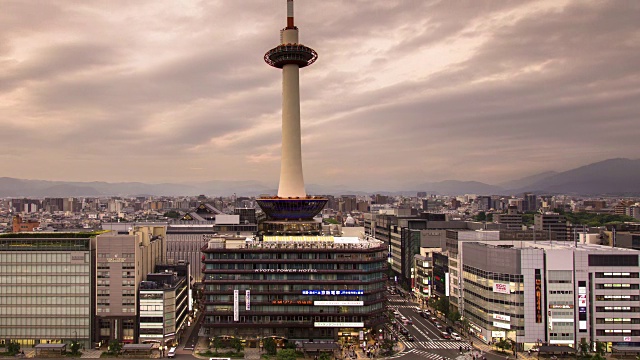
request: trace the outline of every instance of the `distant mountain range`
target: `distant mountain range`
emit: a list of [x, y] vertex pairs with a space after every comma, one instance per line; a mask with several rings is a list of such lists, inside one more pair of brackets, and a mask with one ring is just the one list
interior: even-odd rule
[[[357, 191], [343, 187], [307, 184], [308, 193], [332, 195], [349, 194], [362, 195], [370, 193], [415, 195], [417, 191], [425, 191], [431, 194], [452, 195], [469, 194], [492, 195], [507, 195], [528, 192], [551, 194], [555, 193], [585, 195], [640, 195], [640, 159], [633, 160], [620, 158], [606, 160], [563, 172], [546, 172], [531, 176], [494, 185], [473, 181], [448, 180], [436, 182], [423, 183], [402, 191], [393, 192], [381, 190], [373, 192]], [[148, 184], [136, 182], [120, 183], [94, 182], [73, 182], [17, 179], [4, 177], [0, 179], [0, 197], [57, 197], [108, 196], [118, 195], [125, 196], [143, 195], [188, 196], [203, 194], [211, 196], [221, 196], [235, 194], [242, 196], [257, 196], [263, 194], [276, 194], [276, 188], [256, 181], [213, 181], [184, 184], [165, 183], [161, 184]]]

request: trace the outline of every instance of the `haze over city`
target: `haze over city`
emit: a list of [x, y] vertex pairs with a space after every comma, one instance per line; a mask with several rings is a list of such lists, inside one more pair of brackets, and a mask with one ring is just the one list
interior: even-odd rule
[[[640, 103], [638, 67], [640, 60], [640, 3], [632, 1], [496, 1], [444, 2], [415, 0], [379, 1], [305, 1], [296, 9], [302, 42], [319, 52], [317, 65], [301, 70], [302, 150], [306, 183], [357, 184], [367, 187], [450, 179], [499, 182], [551, 170], [560, 171], [615, 157], [636, 157], [640, 152]], [[3, 2], [0, 14], [0, 160], [3, 165], [0, 176], [43, 180], [177, 182], [213, 180], [258, 180], [275, 184], [279, 175], [281, 116], [281, 74], [265, 65], [261, 55], [279, 42], [276, 29], [283, 28], [284, 9], [269, 1], [247, 0], [180, 3], [151, 1], [74, 3], [50, 2]]]

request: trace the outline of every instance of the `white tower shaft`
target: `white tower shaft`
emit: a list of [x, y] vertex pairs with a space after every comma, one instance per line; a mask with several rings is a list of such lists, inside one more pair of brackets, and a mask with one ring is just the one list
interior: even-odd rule
[[[282, 67], [283, 80], [282, 117], [282, 139], [281, 166], [280, 181], [278, 193], [278, 197], [305, 197], [306, 193], [304, 185], [301, 150], [300, 99], [299, 76], [299, 66], [296, 64], [287, 64]], [[298, 44], [298, 29], [288, 29], [283, 30], [282, 39], [283, 44]]]

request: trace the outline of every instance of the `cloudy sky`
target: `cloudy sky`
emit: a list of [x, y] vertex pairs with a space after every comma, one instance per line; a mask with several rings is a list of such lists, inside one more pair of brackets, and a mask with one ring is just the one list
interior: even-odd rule
[[[549, 170], [559, 171], [614, 157], [640, 158], [640, 1], [552, 1], [296, 0], [295, 14], [301, 42], [320, 53], [317, 63], [301, 71], [303, 158], [306, 183], [368, 188], [453, 179], [496, 183]], [[254, 180], [277, 185], [279, 173], [281, 106], [281, 72], [263, 63], [263, 54], [279, 42], [279, 31], [286, 23], [285, 0], [137, 1], [1, 1], [0, 23], [0, 176], [32, 179], [94, 181], [193, 182], [207, 180]]]

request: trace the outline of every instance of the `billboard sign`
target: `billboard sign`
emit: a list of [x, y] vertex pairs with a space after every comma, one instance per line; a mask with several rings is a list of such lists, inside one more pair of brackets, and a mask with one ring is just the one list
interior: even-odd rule
[[506, 294], [510, 294], [509, 284], [499, 283], [494, 283], [493, 288], [493, 292], [498, 293]]
[[239, 290], [234, 290], [233, 301], [234, 299], [234, 321], [237, 322], [239, 321]]

